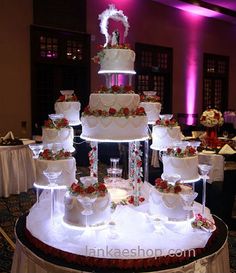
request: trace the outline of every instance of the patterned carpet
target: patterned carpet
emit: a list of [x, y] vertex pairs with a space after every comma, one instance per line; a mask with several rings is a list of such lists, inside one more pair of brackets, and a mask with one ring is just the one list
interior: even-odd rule
[[[22, 193], [18, 195], [12, 195], [8, 198], [0, 198], [0, 273], [9, 273], [11, 269], [12, 258], [14, 253], [14, 249], [9, 243], [11, 239], [11, 241], [15, 242], [14, 233], [14, 225], [18, 217], [27, 212], [36, 201], [36, 195], [34, 189], [30, 189], [27, 193]], [[236, 231], [229, 231], [229, 246], [230, 258], [231, 272], [236, 273]], [[82, 171], [83, 175], [89, 175], [86, 172]], [[10, 240], [5, 239], [8, 236]], [[5, 232], [5, 236], [1, 233]]]

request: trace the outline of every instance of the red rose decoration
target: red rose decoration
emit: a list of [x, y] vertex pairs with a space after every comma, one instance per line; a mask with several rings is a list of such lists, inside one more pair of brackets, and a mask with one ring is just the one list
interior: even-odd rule
[[178, 185], [177, 184], [174, 188], [174, 192], [177, 193], [181, 192], [181, 187]]
[[117, 92], [121, 89], [120, 88], [118, 85], [114, 85], [113, 87], [112, 85], [112, 91]]
[[85, 189], [86, 193], [90, 194], [96, 192], [96, 190], [93, 185], [90, 185], [90, 187], [89, 185], [87, 189]]
[[177, 148], [176, 151], [179, 155], [180, 154], [182, 150], [180, 149], [182, 148]]
[[128, 85], [126, 85], [125, 87], [124, 85], [124, 90], [125, 92], [129, 92], [132, 91], [132, 87]]
[[116, 113], [116, 109], [112, 108], [109, 109], [109, 114], [111, 115], [115, 115]]
[[161, 120], [156, 120], [156, 125], [161, 125]]
[[123, 108], [123, 112], [125, 116], [128, 116], [130, 112], [128, 108]]

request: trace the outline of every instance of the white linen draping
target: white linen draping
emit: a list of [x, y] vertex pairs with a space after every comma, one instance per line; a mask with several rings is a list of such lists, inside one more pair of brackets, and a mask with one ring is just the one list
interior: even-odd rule
[[[16, 249], [14, 254], [12, 266], [11, 273], [89, 273], [86, 271], [82, 271], [78, 269], [72, 269], [65, 267], [56, 265], [52, 263], [46, 261], [42, 259], [36, 255], [30, 250], [26, 247], [16, 238]], [[199, 272], [210, 273], [214, 272], [215, 273], [230, 273], [229, 258], [228, 247], [227, 238], [222, 247], [216, 252], [211, 255], [204, 257], [184, 266], [166, 270], [154, 271], [152, 273], [199, 273]]]
[[35, 169], [34, 162], [32, 156], [32, 152], [27, 145], [20, 145], [18, 146], [6, 146], [8, 147], [2, 146], [0, 148], [0, 196], [8, 197], [11, 194], [17, 194], [27, 191], [30, 187], [31, 189], [35, 180]]

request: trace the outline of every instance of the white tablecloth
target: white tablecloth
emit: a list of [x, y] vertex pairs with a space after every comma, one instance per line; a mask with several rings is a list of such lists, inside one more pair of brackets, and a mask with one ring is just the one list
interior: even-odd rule
[[35, 180], [35, 171], [34, 162], [32, 156], [32, 152], [27, 145], [20, 145], [18, 146], [6, 146], [8, 147], [2, 146], [0, 148], [0, 196], [7, 197], [11, 194], [17, 194], [27, 191], [30, 187], [31, 189]]

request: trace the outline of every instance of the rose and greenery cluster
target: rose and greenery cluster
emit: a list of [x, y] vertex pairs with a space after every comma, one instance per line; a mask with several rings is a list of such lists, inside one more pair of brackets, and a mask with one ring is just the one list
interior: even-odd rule
[[211, 221], [207, 219], [200, 214], [196, 214], [194, 221], [190, 224], [192, 224], [192, 227], [196, 228], [200, 228], [202, 227], [208, 229], [213, 229], [214, 225], [215, 224]]
[[49, 119], [44, 122], [44, 126], [45, 128], [54, 129], [69, 128], [69, 121], [65, 118], [60, 118], [62, 119], [58, 119], [54, 121], [53, 121], [50, 119]]
[[197, 154], [197, 150], [193, 147], [192, 146], [188, 146], [184, 148], [176, 147], [178, 148], [168, 148], [164, 154], [170, 156], [182, 158], [185, 157], [195, 156]]
[[76, 183], [74, 182], [68, 189], [70, 193], [71, 194], [77, 196], [77, 195], [86, 196], [94, 196], [101, 197], [105, 196], [108, 191], [104, 183], [98, 182], [100, 183], [89, 184], [91, 185], [86, 186], [80, 182]]
[[160, 102], [160, 97], [156, 95], [147, 95], [141, 94], [140, 97], [140, 101], [143, 102], [151, 102], [155, 103], [156, 102]]
[[39, 155], [39, 159], [50, 160], [58, 160], [70, 158], [72, 156], [70, 152], [66, 151], [63, 149], [60, 150], [56, 152], [51, 151], [53, 150], [48, 149], [44, 149]]
[[87, 106], [82, 114], [82, 116], [95, 116], [100, 117], [98, 116], [105, 117], [109, 117], [111, 116], [116, 117], [120, 117], [139, 116], [144, 116], [146, 115], [145, 111], [143, 107], [139, 107], [135, 110], [128, 110], [130, 109], [126, 107], [124, 108], [119, 109], [121, 110], [116, 110], [116, 109], [111, 107], [108, 111], [104, 110], [94, 110], [92, 111], [89, 106]]
[[203, 112], [200, 118], [200, 123], [206, 127], [210, 127], [219, 126], [223, 125], [224, 121], [224, 120], [223, 116], [221, 112], [215, 109], [207, 109], [207, 110]]
[[78, 99], [76, 95], [74, 94], [70, 95], [61, 95], [57, 100], [57, 102], [74, 102], [78, 101]]
[[127, 94], [134, 93], [134, 91], [133, 91], [131, 86], [129, 85], [122, 86], [120, 85], [114, 85], [109, 88], [105, 86], [101, 86], [99, 89], [94, 92], [95, 93], [104, 93], [108, 94], [106, 93], [117, 94]]
[[131, 49], [130, 45], [126, 43], [124, 44], [117, 44], [113, 45], [109, 44], [105, 47], [101, 45], [99, 45], [97, 49], [98, 49], [98, 51], [96, 55], [92, 58], [93, 62], [97, 64], [100, 64], [102, 59], [104, 58], [105, 54], [104, 49]]
[[178, 122], [173, 118], [171, 119], [158, 119], [155, 124], [159, 126], [173, 127], [178, 126]]
[[160, 178], [157, 178], [155, 181], [155, 188], [159, 191], [165, 193], [175, 193], [177, 194], [182, 191], [181, 184], [182, 183], [176, 182], [175, 185], [169, 184], [167, 181]]

